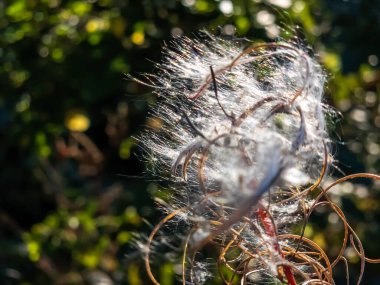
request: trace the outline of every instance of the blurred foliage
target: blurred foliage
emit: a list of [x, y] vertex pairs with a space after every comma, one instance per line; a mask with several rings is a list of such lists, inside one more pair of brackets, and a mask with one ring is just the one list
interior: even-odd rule
[[[0, 175], [0, 284], [125, 284], [138, 285], [147, 283], [141, 258], [133, 244], [136, 235], [149, 232], [150, 224], [143, 221], [156, 222], [160, 215], [153, 208], [149, 194], [155, 194], [160, 186], [146, 179], [141, 179], [143, 171], [134, 137], [146, 125], [158, 129], [159, 122], [146, 118], [147, 108], [156, 100], [145, 87], [125, 79], [124, 73], [151, 72], [153, 64], [149, 61], [160, 61], [160, 48], [166, 40], [206, 28], [227, 38], [272, 39], [293, 37], [302, 44], [306, 40], [316, 50], [330, 77], [327, 100], [343, 113], [335, 132], [337, 167], [334, 174], [368, 171], [378, 173], [380, 168], [380, 71], [379, 67], [380, 33], [380, 2], [371, 0], [309, 0], [181, 0], [87, 0], [15, 0], [0, 2], [0, 161], [2, 168]], [[380, 246], [376, 241], [380, 233], [379, 224], [379, 184], [361, 180], [346, 183], [334, 191], [333, 198], [341, 203], [348, 217], [362, 238], [369, 256], [380, 256]], [[331, 254], [336, 254], [341, 226], [333, 214], [320, 211], [305, 233], [326, 247]], [[162, 285], [175, 284], [172, 264], [163, 264], [158, 271]], [[368, 265], [364, 284], [377, 284], [378, 268]], [[337, 274], [338, 285], [344, 279], [344, 271]], [[350, 261], [355, 264], [359, 261], [353, 257]]]

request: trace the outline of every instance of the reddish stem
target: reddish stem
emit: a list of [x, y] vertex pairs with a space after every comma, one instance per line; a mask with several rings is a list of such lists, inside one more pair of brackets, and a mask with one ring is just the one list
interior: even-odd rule
[[[257, 213], [267, 235], [271, 237], [276, 237], [276, 230], [274, 226], [273, 222], [269, 215], [267, 211], [261, 208], [257, 209]], [[283, 268], [285, 275], [289, 285], [297, 285], [295, 278], [290, 267], [284, 264]], [[284, 257], [284, 255], [281, 250], [280, 246], [277, 240], [275, 241], [273, 245], [274, 249], [283, 257]]]

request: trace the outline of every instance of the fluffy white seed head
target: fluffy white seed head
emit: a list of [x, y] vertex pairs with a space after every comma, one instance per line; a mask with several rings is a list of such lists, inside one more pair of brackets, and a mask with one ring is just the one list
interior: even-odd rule
[[[307, 183], [309, 179], [317, 179], [324, 155], [324, 145], [327, 141], [324, 118], [324, 106], [321, 102], [325, 77], [319, 65], [301, 49], [294, 45], [287, 43], [264, 44], [244, 54], [242, 48], [233, 43], [209, 36], [208, 39], [191, 40], [186, 37], [176, 41], [174, 47], [165, 48], [163, 62], [157, 65], [157, 70], [155, 77], [159, 102], [153, 114], [164, 121], [163, 133], [151, 135], [145, 145], [149, 147], [160, 171], [170, 170], [173, 176], [187, 179], [188, 186], [199, 188], [199, 183], [205, 191], [224, 191], [218, 198], [231, 202], [242, 195], [250, 195], [258, 183], [271, 171], [276, 172], [276, 168], [283, 168], [281, 178], [294, 186]], [[182, 171], [184, 164], [187, 168]]]
[[[325, 75], [316, 60], [300, 47], [288, 42], [257, 44], [244, 49], [238, 44], [211, 36], [207, 34], [195, 40], [184, 37], [165, 48], [163, 62], [156, 65], [157, 71], [149, 79], [154, 82], [158, 103], [152, 114], [164, 121], [161, 132], [147, 132], [141, 139], [148, 150], [155, 172], [176, 182], [173, 191], [170, 211], [180, 211], [181, 215], [176, 220], [179, 239], [187, 240], [186, 244], [195, 248], [206, 240], [220, 241], [233, 237], [240, 229], [241, 247], [250, 250], [254, 247], [265, 252], [256, 259], [252, 258], [248, 264], [261, 264], [263, 271], [254, 269], [246, 271], [244, 278], [255, 280], [261, 276], [275, 276], [277, 267], [285, 262], [273, 241], [274, 237], [264, 222], [252, 216], [253, 210], [265, 206], [279, 232], [286, 233], [292, 224], [300, 220], [298, 200], [270, 206], [269, 192], [280, 202], [285, 192], [292, 193], [289, 189], [314, 183], [326, 162], [326, 146], [328, 142], [324, 119], [327, 108], [322, 102], [325, 79]], [[252, 223], [249, 227], [245, 225], [248, 216]], [[224, 233], [232, 229], [231, 236]]]

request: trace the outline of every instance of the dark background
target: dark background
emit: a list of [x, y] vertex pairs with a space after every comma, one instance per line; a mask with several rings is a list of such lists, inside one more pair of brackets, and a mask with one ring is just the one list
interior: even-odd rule
[[[160, 62], [163, 43], [182, 34], [190, 36], [205, 28], [216, 34], [254, 39], [275, 40], [278, 36], [298, 38], [309, 43], [329, 75], [325, 101], [341, 112], [330, 127], [337, 167], [333, 172], [335, 177], [358, 172], [380, 173], [380, 107], [379, 103], [380, 85], [380, 0], [326, 0], [322, 1], [258, 0], [181, 0], [74, 0], [70, 1], [52, 0], [2, 0], [0, 4], [0, 280], [0, 284], [129, 284], [134, 285], [147, 284], [141, 258], [133, 246], [134, 240], [148, 232], [161, 215], [154, 207], [152, 198], [162, 187], [145, 173], [135, 138], [146, 126], [158, 128], [157, 120], [147, 118], [147, 110], [157, 102], [150, 89], [127, 79], [126, 74], [136, 75], [153, 70], [153, 62]], [[341, 205], [353, 227], [361, 238], [369, 257], [380, 257], [379, 184], [361, 179], [343, 184], [334, 190], [332, 196]], [[332, 256], [338, 252], [342, 228], [332, 213], [320, 211], [307, 228], [306, 234], [315, 240]], [[162, 285], [176, 284], [172, 264], [168, 263], [156, 270]], [[379, 284], [379, 265], [367, 265], [364, 284]], [[350, 263], [351, 277], [357, 275], [359, 258], [348, 249], [346, 255]], [[345, 284], [343, 268], [337, 267], [335, 284]], [[211, 284], [221, 284], [217, 279]]]

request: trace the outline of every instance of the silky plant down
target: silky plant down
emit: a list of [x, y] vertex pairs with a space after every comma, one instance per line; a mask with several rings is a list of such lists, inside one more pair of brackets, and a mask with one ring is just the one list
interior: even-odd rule
[[[156, 72], [139, 81], [153, 86], [159, 99], [151, 115], [163, 121], [160, 131], [147, 131], [140, 139], [146, 150], [146, 159], [159, 178], [171, 181], [171, 195], [167, 201], [158, 200], [160, 208], [167, 214], [155, 227], [143, 247], [146, 270], [153, 283], [159, 284], [151, 265], [165, 258], [176, 264], [175, 269], [184, 284], [201, 284], [218, 274], [225, 284], [333, 284], [333, 269], [340, 262], [347, 266], [344, 251], [351, 245], [361, 259], [361, 270], [356, 283], [361, 282], [365, 262], [379, 262], [365, 257], [363, 247], [353, 228], [348, 223], [341, 209], [329, 199], [327, 192], [341, 182], [358, 177], [379, 179], [379, 176], [363, 173], [344, 177], [327, 186], [324, 181], [333, 160], [329, 150], [330, 141], [326, 129], [325, 116], [333, 113], [323, 101], [323, 94], [326, 77], [321, 67], [307, 50], [292, 42], [284, 41], [254, 44], [242, 49], [241, 43], [225, 40], [204, 33], [196, 39], [180, 38], [165, 47], [163, 61], [156, 65]], [[344, 226], [344, 237], [338, 256], [330, 258], [319, 245], [304, 236], [304, 230], [310, 215], [318, 207], [327, 207], [338, 215]]]

